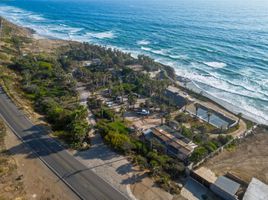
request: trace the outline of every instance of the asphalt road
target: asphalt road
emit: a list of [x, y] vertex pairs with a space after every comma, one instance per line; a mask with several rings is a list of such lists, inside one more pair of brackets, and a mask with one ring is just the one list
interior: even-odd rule
[[40, 126], [32, 124], [22, 111], [18, 109], [0, 86], [0, 115], [16, 135], [26, 144], [32, 149], [32, 153], [29, 157], [29, 159], [37, 157], [41, 159], [64, 183], [68, 185], [73, 192], [81, 199], [96, 200], [124, 200], [128, 199], [126, 196], [114, 188], [77, 160], [62, 147], [59, 142], [47, 135], [44, 129]]

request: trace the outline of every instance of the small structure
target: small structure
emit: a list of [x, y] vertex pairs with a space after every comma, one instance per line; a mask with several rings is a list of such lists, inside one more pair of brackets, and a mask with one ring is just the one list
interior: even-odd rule
[[138, 72], [143, 71], [143, 66], [141, 65], [135, 64], [133, 65], [127, 65], [126, 67], [133, 70], [134, 71]]
[[243, 200], [267, 200], [268, 198], [268, 185], [265, 184], [259, 180], [253, 177], [247, 189], [245, 194], [244, 195]]
[[197, 145], [177, 131], [165, 125], [164, 126], [156, 127], [150, 129], [145, 131], [144, 133], [145, 139], [149, 142], [152, 147], [152, 143], [153, 139], [155, 139], [164, 146], [165, 150], [167, 154], [180, 159], [181, 160], [186, 160], [192, 153], [197, 146]]
[[200, 168], [191, 172], [191, 177], [192, 177], [200, 183], [209, 188], [212, 184], [216, 182], [217, 178], [215, 174], [216, 173], [214, 173], [209, 169], [205, 167], [200, 167]]
[[220, 176], [216, 181], [215, 183], [211, 184], [210, 188], [212, 191], [223, 199], [226, 200], [236, 200], [238, 199], [237, 195], [236, 195], [240, 187], [240, 184], [224, 176]]
[[83, 61], [82, 63], [83, 67], [90, 67], [92, 63], [92, 61]]
[[101, 64], [101, 60], [97, 58], [90, 60], [86, 60], [82, 62], [83, 67], [88, 67], [93, 66], [91, 65], [97, 66]]
[[96, 59], [92, 59], [92, 63], [90, 64], [95, 65], [100, 65], [101, 64], [101, 60], [98, 58], [94, 58]]
[[172, 103], [178, 107], [181, 108], [186, 105], [186, 101], [184, 97], [183, 96], [183, 95], [179, 89], [173, 86], [169, 86], [166, 90], [165, 92], [165, 96], [169, 99], [170, 99], [171, 103]]

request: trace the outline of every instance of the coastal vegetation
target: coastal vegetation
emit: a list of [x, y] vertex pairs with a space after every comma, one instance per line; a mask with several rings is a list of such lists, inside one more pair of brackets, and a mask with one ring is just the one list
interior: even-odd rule
[[[85, 43], [69, 42], [50, 51], [39, 49], [35, 52], [29, 51], [31, 40], [24, 36], [13, 35], [5, 25], [4, 36], [5, 46], [0, 52], [1, 58], [5, 60], [1, 63], [2, 69], [9, 70], [16, 75], [17, 79], [8, 78], [16, 83], [17, 90], [22, 91], [23, 97], [30, 101], [34, 109], [45, 117], [46, 121], [50, 124], [55, 136], [61, 138], [73, 148], [81, 149], [84, 143], [90, 143], [88, 135], [91, 128], [101, 135], [105, 143], [118, 152], [125, 155], [141, 168], [149, 171], [159, 184], [171, 193], [177, 193], [175, 182], [185, 176], [185, 167], [191, 162], [196, 163], [232, 139], [232, 136], [224, 135], [222, 131], [206, 122], [201, 122], [196, 118], [187, 114], [186, 109], [188, 102], [182, 112], [177, 113], [180, 108], [164, 94], [168, 86], [174, 85], [175, 73], [173, 68], [159, 63], [148, 57], [143, 55], [134, 58], [128, 53], [124, 53], [118, 50]], [[137, 114], [138, 110], [144, 110], [158, 115], [161, 120], [161, 124], [169, 124], [172, 120], [178, 123], [181, 134], [197, 145], [192, 154], [188, 159], [181, 161], [176, 158], [166, 155], [162, 144], [154, 139], [152, 147], [146, 143], [141, 136], [141, 130], [132, 127], [131, 122], [125, 119], [125, 112], [130, 111]], [[90, 94], [87, 102], [88, 110], [85, 106], [81, 106], [77, 90], [78, 83], [85, 85]], [[120, 110], [111, 109], [108, 103], [100, 99], [106, 97], [120, 105]], [[87, 120], [89, 108], [98, 122], [94, 128]], [[6, 79], [6, 74], [1, 74], [1, 79]], [[146, 111], [145, 115], [139, 117], [143, 119], [148, 116]], [[203, 95], [195, 94], [201, 100]], [[173, 112], [177, 112], [176, 116], [171, 116]], [[138, 100], [144, 100], [137, 105]]]

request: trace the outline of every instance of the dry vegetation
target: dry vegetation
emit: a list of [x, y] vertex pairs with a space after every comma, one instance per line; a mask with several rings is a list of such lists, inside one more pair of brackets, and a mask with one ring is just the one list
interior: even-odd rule
[[4, 146], [4, 137], [6, 133], [6, 129], [2, 121], [0, 121], [0, 147], [1, 151], [0, 156], [0, 199], [24, 199], [25, 195], [23, 183], [22, 179], [22, 175], [19, 175], [17, 171], [17, 166], [15, 161], [12, 157], [8, 156]]
[[268, 184], [268, 129], [263, 127], [259, 127], [256, 131], [255, 135], [252, 135], [245, 139], [238, 145], [229, 149], [223, 151], [222, 153], [211, 159], [204, 165], [209, 168], [218, 175], [223, 175], [230, 172], [239, 177], [244, 181], [249, 182], [253, 176]]

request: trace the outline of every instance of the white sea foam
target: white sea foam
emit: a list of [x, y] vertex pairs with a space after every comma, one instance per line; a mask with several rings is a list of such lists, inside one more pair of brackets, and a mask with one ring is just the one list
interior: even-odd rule
[[147, 40], [141, 40], [136, 42], [138, 43], [136, 44], [141, 45], [149, 45], [151, 43]]
[[143, 50], [157, 55], [168, 56], [167, 52], [165, 52], [167, 51], [163, 49], [157, 50], [155, 50], [149, 47], [146, 47], [142, 46], [141, 49]]
[[22, 24], [22, 20], [31, 20], [32, 23], [37, 22], [43, 21], [46, 19], [41, 15], [35, 14], [35, 13], [23, 10], [15, 7], [9, 6], [1, 6], [0, 9], [0, 15], [1, 15], [7, 18], [7, 19], [16, 23]]
[[171, 55], [170, 53], [169, 57], [175, 59], [186, 59], [189, 57], [186, 55]]
[[102, 39], [111, 39], [116, 38], [116, 36], [114, 32], [112, 31], [108, 31], [104, 32], [95, 32], [97, 33], [88, 32], [86, 35], [93, 38]]
[[213, 68], [222, 68], [227, 66], [227, 64], [222, 62], [204, 62], [204, 64]]
[[[61, 22], [57, 23], [57, 21], [51, 21], [45, 18], [41, 15], [36, 14], [32, 12], [10, 6], [0, 6], [0, 15], [5, 17], [12, 22], [16, 23], [16, 24], [31, 28], [35, 30], [40, 36], [63, 39], [68, 39], [76, 41], [84, 42], [84, 41], [88, 42], [94, 39], [112, 39], [116, 37], [115, 33], [112, 31], [96, 32], [92, 32], [82, 33], [83, 28], [78, 28], [69, 26]], [[46, 22], [45, 24], [41, 24], [40, 21]]]
[[[211, 95], [232, 105], [239, 111], [239, 110], [246, 115], [256, 120], [261, 123], [268, 123], [268, 109], [265, 105], [268, 103], [265, 103], [263, 108], [260, 108], [260, 105], [256, 105], [253, 100], [250, 100], [250, 98], [254, 98], [259, 99], [263, 98], [263, 95], [257, 93], [253, 93], [246, 90], [235, 90], [238, 89], [230, 85], [226, 82], [216, 78], [212, 76], [205, 76], [192, 71], [187, 69], [184, 69], [180, 67], [180, 69], [176, 68], [176, 73], [180, 76], [188, 78], [194, 81], [198, 84], [204, 84], [211, 87], [210, 89], [205, 88], [205, 91]], [[264, 101], [268, 101], [265, 98]], [[171, 64], [173, 63], [168, 63]]]
[[152, 49], [148, 47], [143, 47], [142, 45], [141, 49], [145, 51], [151, 52], [152, 50]]

